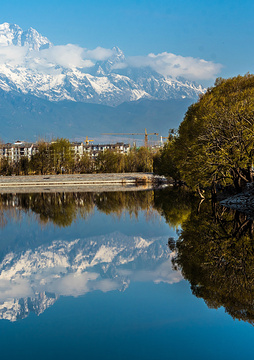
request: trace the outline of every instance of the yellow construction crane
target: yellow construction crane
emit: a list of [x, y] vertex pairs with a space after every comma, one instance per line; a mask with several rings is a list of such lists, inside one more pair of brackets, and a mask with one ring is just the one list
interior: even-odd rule
[[91, 139], [90, 141], [88, 138], [88, 136], [86, 136], [85, 144], [88, 145], [89, 145], [89, 142], [93, 142], [94, 140]]
[[155, 133], [147, 133], [147, 131], [145, 128], [145, 133], [104, 133], [101, 135], [144, 135], [145, 137], [145, 139], [144, 142], [146, 148], [148, 145], [148, 136], [154, 135], [158, 136], [160, 134], [153, 132]]

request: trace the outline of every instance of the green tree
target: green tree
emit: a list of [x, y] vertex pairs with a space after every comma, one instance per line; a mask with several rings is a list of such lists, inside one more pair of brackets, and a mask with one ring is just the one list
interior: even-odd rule
[[137, 166], [136, 171], [141, 172], [153, 172], [153, 154], [148, 147], [140, 147], [140, 148], [136, 150], [136, 155], [137, 161], [136, 159]]
[[136, 172], [137, 170], [137, 150], [136, 148], [132, 148], [129, 152], [129, 153], [125, 155], [125, 172]]
[[170, 227], [177, 229], [179, 229], [183, 223], [187, 220], [191, 213], [193, 206], [197, 210], [199, 200], [192, 192], [188, 191], [182, 187], [169, 187], [156, 192], [155, 191], [154, 203], [154, 207], [166, 220]]
[[[100, 211], [109, 214], [120, 216], [124, 213], [128, 213], [132, 216], [138, 217], [138, 212], [145, 209], [147, 214], [152, 212], [154, 193], [153, 191], [120, 191], [122, 192], [84, 193], [41, 193], [19, 194], [0, 194], [0, 227], [5, 226], [11, 217], [18, 219], [22, 216], [20, 210], [28, 212], [33, 212], [40, 223], [45, 224], [51, 222], [57, 226], [62, 227], [70, 226], [77, 218], [86, 218], [93, 212], [95, 207]], [[17, 207], [12, 207], [14, 202]], [[0, 243], [0, 251], [1, 249], [1, 241]]]
[[116, 173], [123, 172], [124, 170], [124, 156], [126, 156], [115, 151], [109, 150], [105, 150], [107, 151], [101, 152], [99, 153], [96, 159], [95, 163], [95, 167], [98, 172], [107, 173]]
[[159, 175], [164, 175], [167, 177], [173, 178], [175, 180], [180, 180], [180, 174], [172, 156], [173, 150], [173, 139], [171, 139], [166, 142], [163, 147], [159, 152], [155, 154], [154, 159], [154, 164], [153, 168], [154, 172], [155, 173]]
[[38, 152], [31, 157], [30, 164], [30, 168], [32, 172], [43, 175], [52, 172], [50, 155], [49, 144], [43, 141], [40, 141], [38, 145]]
[[71, 149], [71, 145], [68, 139], [67, 139], [59, 138], [61, 139], [57, 139], [50, 144], [49, 150], [50, 152], [51, 166], [56, 174], [63, 173], [71, 173], [74, 166], [74, 157], [73, 153]]
[[3, 175], [9, 176], [13, 174], [14, 171], [13, 164], [9, 162], [9, 160], [5, 158], [6, 159], [2, 159], [1, 162], [0, 174]]
[[252, 169], [254, 142], [254, 76], [248, 74], [225, 80], [221, 78], [217, 80], [214, 87], [210, 88], [199, 100], [189, 108], [182, 123], [179, 128], [178, 134], [174, 139], [172, 145], [168, 151], [169, 156], [177, 170], [169, 164], [169, 175], [174, 177], [177, 173], [191, 188], [212, 186], [215, 190], [217, 184], [224, 185], [233, 184], [238, 191], [245, 183], [252, 180]]
[[83, 174], [86, 173], [92, 173], [94, 169], [94, 163], [93, 161], [88, 154], [83, 154], [82, 157], [78, 158], [75, 159], [74, 172]]

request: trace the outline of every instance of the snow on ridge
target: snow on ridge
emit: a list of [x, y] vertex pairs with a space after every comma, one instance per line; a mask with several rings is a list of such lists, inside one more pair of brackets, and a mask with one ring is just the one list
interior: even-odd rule
[[27, 46], [31, 50], [38, 50], [51, 47], [52, 43], [45, 37], [39, 34], [34, 28], [30, 28], [24, 32], [19, 25], [6, 23], [0, 24], [0, 46], [12, 46], [10, 45], [19, 46]]
[[[175, 98], [196, 98], [198, 94], [206, 91], [201, 86], [185, 81], [173, 80], [158, 73], [151, 69], [140, 67], [137, 77], [134, 68], [128, 67], [124, 53], [117, 47], [113, 47], [111, 50], [107, 49], [108, 58], [104, 60], [92, 60], [84, 57], [85, 50], [75, 45], [54, 46], [46, 37], [41, 35], [33, 28], [24, 31], [17, 25], [12, 25], [4, 22], [0, 27], [0, 89], [10, 92], [15, 92], [34, 95], [40, 98], [46, 98], [51, 101], [60, 101], [65, 100], [96, 103], [115, 106], [127, 101], [136, 101], [142, 99], [148, 99], [165, 100]], [[91, 54], [97, 54], [104, 49], [98, 48], [87, 53]], [[120, 71], [125, 68], [125, 75]]]
[[119, 232], [115, 232], [107, 235], [69, 241], [55, 240], [49, 246], [43, 245], [33, 250], [28, 249], [20, 253], [7, 253], [0, 264], [0, 318], [12, 321], [28, 316], [29, 312], [34, 312], [38, 315], [55, 302], [60, 295], [78, 296], [94, 290], [108, 291], [117, 290], [124, 291], [131, 281], [151, 281], [158, 283], [162, 281], [170, 284], [181, 280], [180, 273], [173, 271], [170, 262], [171, 254], [166, 245], [167, 237], [162, 237], [146, 239], [139, 236], [127, 236]]
[[[0, 300], [1, 298], [1, 283], [4, 281], [15, 281], [15, 279], [31, 279], [35, 280], [41, 284], [45, 284], [53, 278], [61, 277], [71, 273], [73, 274], [87, 271], [91, 272], [95, 266], [107, 264], [111, 266], [119, 266], [124, 263], [131, 262], [142, 254], [144, 250], [147, 251], [152, 244], [156, 242], [161, 243], [161, 238], [148, 240], [138, 237], [127, 237], [118, 233], [114, 233], [107, 236], [96, 237], [92, 242], [87, 239], [78, 239], [69, 243], [66, 241], [54, 241], [49, 247], [41, 246], [34, 250], [28, 250], [18, 254], [10, 253], [5, 256], [0, 265]], [[168, 259], [170, 255], [165, 248], [163, 256]], [[43, 289], [39, 287], [36, 291], [42, 291]], [[163, 245], [166, 241], [163, 237]]]

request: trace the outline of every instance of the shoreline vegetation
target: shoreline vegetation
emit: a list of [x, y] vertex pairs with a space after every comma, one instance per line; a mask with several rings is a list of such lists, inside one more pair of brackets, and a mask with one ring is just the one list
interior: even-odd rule
[[190, 106], [177, 132], [170, 133], [167, 142], [154, 160], [154, 172], [171, 178], [176, 182], [183, 182], [190, 190], [198, 193], [203, 199], [210, 190], [211, 197], [215, 200], [222, 195], [231, 196], [236, 193], [241, 193], [247, 184], [253, 183], [254, 177], [254, 169], [253, 165], [254, 155], [254, 75], [248, 74], [228, 79], [217, 78], [214, 87], [208, 88], [206, 93], [200, 96], [199, 100]]
[[0, 175], [6, 176], [17, 175], [47, 175], [70, 174], [84, 174], [107, 173], [151, 172], [153, 172], [153, 164], [156, 153], [156, 149], [146, 147], [134, 147], [129, 149], [127, 153], [123, 153], [117, 149], [107, 149], [102, 151], [98, 151], [94, 154], [83, 153], [83, 154], [76, 153], [69, 139], [59, 138], [51, 142], [47, 142], [42, 140], [38, 142], [36, 152], [30, 156], [23, 155], [18, 159], [14, 160], [11, 152], [10, 156], [7, 154], [2, 155], [0, 159]]

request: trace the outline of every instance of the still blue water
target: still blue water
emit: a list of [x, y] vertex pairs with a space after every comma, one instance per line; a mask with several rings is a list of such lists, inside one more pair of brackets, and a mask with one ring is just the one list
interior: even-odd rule
[[217, 310], [209, 309], [203, 300], [192, 295], [189, 283], [184, 280], [180, 272], [172, 269], [171, 253], [167, 245], [167, 237], [177, 237], [176, 233], [157, 212], [139, 210], [137, 218], [124, 210], [120, 215], [106, 214], [95, 208], [87, 218], [77, 217], [70, 226], [60, 227], [53, 223], [42, 224], [32, 211], [19, 210], [18, 214], [4, 216], [6, 220], [1, 230], [0, 289], [0, 342], [2, 359], [140, 359], [247, 359], [253, 354], [254, 328], [249, 323], [232, 319], [222, 307]]

